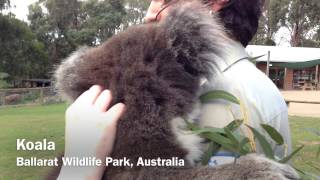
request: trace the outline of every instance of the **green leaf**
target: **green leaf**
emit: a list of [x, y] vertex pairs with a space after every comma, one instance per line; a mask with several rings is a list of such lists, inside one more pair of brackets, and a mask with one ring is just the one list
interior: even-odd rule
[[298, 172], [304, 175], [307, 175], [305, 174], [307, 173], [302, 170], [292, 165], [293, 168]]
[[320, 156], [320, 145], [317, 152], [317, 155], [316, 155], [318, 159]]
[[218, 133], [203, 133], [201, 136], [212, 141], [221, 145], [232, 145], [232, 143], [229, 139]]
[[217, 90], [215, 91], [211, 91], [201, 96], [200, 97], [200, 101], [203, 103], [209, 102], [209, 101], [217, 99], [222, 99], [232, 102], [236, 104], [240, 104], [240, 102], [236, 97], [229, 93], [224, 91]]
[[242, 155], [245, 155], [251, 152], [250, 144], [249, 147], [248, 144], [250, 143], [250, 139], [246, 137], [244, 138], [240, 141], [239, 147], [241, 156]]
[[282, 145], [284, 144], [284, 140], [281, 134], [275, 129], [269, 125], [265, 124], [261, 124], [261, 125], [263, 128], [269, 135], [278, 145]]
[[216, 155], [217, 151], [218, 153], [221, 148], [221, 145], [218, 144], [213, 142], [213, 146], [212, 155]]
[[231, 132], [232, 130], [232, 132], [236, 130], [243, 124], [244, 120], [235, 120], [233, 121], [226, 126], [226, 128], [228, 128]]
[[254, 128], [248, 125], [246, 126], [249, 127], [253, 133], [255, 137], [259, 142], [266, 156], [267, 157], [271, 159], [272, 159], [276, 158], [274, 157], [274, 153], [270, 144], [262, 134], [260, 133]]
[[298, 148], [292, 153], [288, 156], [279, 161], [279, 163], [283, 163], [283, 164], [287, 163], [291, 158], [292, 160], [292, 157], [296, 155], [298, 152], [304, 148], [304, 144], [303, 146], [301, 146]]
[[214, 144], [215, 144], [214, 142], [210, 142], [209, 145], [208, 149], [204, 154], [202, 158], [202, 165], [207, 165], [209, 161], [213, 154]]
[[226, 135], [228, 138], [229, 140], [230, 138], [230, 140], [233, 144], [234, 145], [238, 146], [240, 143], [233, 133], [227, 128], [224, 128]]
[[306, 164], [311, 167], [315, 169], [320, 172], [320, 166], [318, 166], [315, 164], [312, 163], [314, 162], [307, 162]]
[[220, 145], [221, 145], [221, 147], [232, 152], [238, 153], [238, 152], [237, 148], [235, 148], [231, 140], [217, 133], [204, 133], [206, 134], [202, 134], [202, 138], [203, 137], [212, 141]]
[[197, 134], [212, 133], [218, 133], [225, 134], [225, 131], [223, 129], [217, 128], [213, 128], [213, 127], [211, 128], [200, 128], [196, 130], [192, 130], [193, 133]]

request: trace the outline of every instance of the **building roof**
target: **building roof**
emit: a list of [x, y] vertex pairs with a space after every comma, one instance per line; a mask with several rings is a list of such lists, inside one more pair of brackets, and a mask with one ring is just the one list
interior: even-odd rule
[[257, 57], [262, 55], [266, 55], [255, 60], [258, 62], [266, 62], [268, 58], [268, 51], [270, 51], [270, 61], [274, 63], [299, 63], [303, 62], [312, 63], [311, 61], [320, 61], [320, 48], [312, 48], [294, 47], [290, 47], [268, 46], [263, 46], [249, 45], [246, 49], [247, 53], [252, 57]]

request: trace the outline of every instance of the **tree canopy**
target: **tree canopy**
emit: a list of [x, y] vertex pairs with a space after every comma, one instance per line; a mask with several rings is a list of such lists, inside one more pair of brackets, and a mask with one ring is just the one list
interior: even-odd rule
[[30, 78], [35, 77], [46, 76], [47, 64], [47, 55], [45, 51], [44, 46], [41, 42], [37, 40], [35, 36], [30, 29], [27, 24], [9, 16], [0, 16], [0, 72], [4, 72], [9, 74], [11, 80], [15, 80], [25, 78]]
[[10, 0], [0, 0], [0, 12], [4, 9], [8, 9], [10, 6]]
[[252, 42], [254, 44], [275, 45], [276, 38], [275, 35], [280, 32], [278, 31], [282, 28], [286, 29], [290, 34], [290, 45], [294, 47], [301, 46], [316, 47], [320, 47], [320, 13], [319, 15], [320, 1], [318, 0], [266, 0], [264, 11], [260, 21], [260, 26], [257, 34], [255, 38]]
[[[71, 52], [82, 46], [95, 46], [100, 44], [114, 34], [125, 29], [129, 26], [143, 23], [143, 19], [146, 13], [150, 0], [67, 0], [40, 0], [29, 6], [28, 21], [27, 23], [17, 19], [10, 11], [10, 0], [0, 0], [0, 73], [5, 73], [9, 76], [5, 78], [11, 80], [26, 78], [50, 78], [54, 67], [63, 59], [67, 57]], [[284, 28], [289, 32], [289, 42], [291, 46], [301, 46], [320, 47], [320, 18], [319, 14], [320, 4], [320, 0], [266, 0], [266, 2], [257, 35], [251, 43], [263, 45], [275, 45], [279, 41], [278, 36]]]

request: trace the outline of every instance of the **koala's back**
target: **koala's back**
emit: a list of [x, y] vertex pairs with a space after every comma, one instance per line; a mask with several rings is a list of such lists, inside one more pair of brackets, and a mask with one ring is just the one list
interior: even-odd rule
[[[220, 40], [224, 35], [219, 24], [217, 24], [207, 12], [192, 11], [193, 8], [204, 7], [198, 3], [192, 3], [180, 8], [176, 7], [164, 22], [156, 24], [142, 25], [131, 28], [124, 32], [116, 35], [100, 46], [93, 48], [81, 49], [61, 64], [56, 74], [57, 80], [57, 86], [61, 93], [70, 99], [74, 100], [93, 85], [98, 84], [111, 91], [113, 96], [113, 104], [120, 102], [126, 103], [126, 112], [119, 122], [114, 150], [111, 156], [116, 159], [129, 158], [134, 164], [140, 156], [145, 159], [154, 159], [158, 158], [167, 159], [174, 157], [184, 159], [188, 151], [183, 148], [172, 130], [171, 121], [177, 117], [182, 117], [190, 112], [195, 101], [200, 83], [200, 78], [208, 74], [209, 64], [213, 59], [215, 53], [221, 48], [215, 40], [217, 34]], [[108, 167], [105, 177], [111, 178], [120, 173], [139, 172], [139, 167], [134, 167], [133, 171], [124, 167]]]

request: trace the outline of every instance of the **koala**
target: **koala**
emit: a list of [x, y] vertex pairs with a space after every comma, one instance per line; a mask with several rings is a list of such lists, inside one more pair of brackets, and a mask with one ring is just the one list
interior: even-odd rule
[[[118, 179], [122, 180], [131, 179], [242, 179], [297, 179], [298, 175], [291, 167], [274, 162], [258, 155], [253, 154], [242, 157], [233, 164], [222, 165], [212, 168], [205, 166], [197, 166], [196, 162], [200, 160], [203, 152], [204, 142], [199, 136], [189, 133], [184, 129], [185, 125], [184, 118], [188, 117], [195, 111], [202, 79], [213, 77], [218, 72], [217, 63], [223, 63], [223, 54], [227, 53], [228, 45], [234, 42], [227, 35], [218, 18], [211, 14], [204, 4], [196, 0], [184, 0], [173, 4], [167, 17], [159, 23], [153, 23], [134, 26], [121, 33], [116, 34], [98, 47], [87, 47], [81, 48], [61, 63], [55, 73], [56, 85], [59, 92], [63, 97], [71, 102], [93, 85], [97, 84], [112, 91], [114, 104], [121, 102], [126, 104], [126, 112], [119, 122], [114, 150], [111, 156], [116, 159], [129, 158], [134, 165], [140, 157], [147, 159], [155, 159], [159, 157], [163, 159], [170, 159], [174, 157], [185, 160], [186, 164], [184, 167], [112, 167], [108, 167], [103, 179]], [[56, 178], [57, 174], [49, 177], [48, 179]]]

